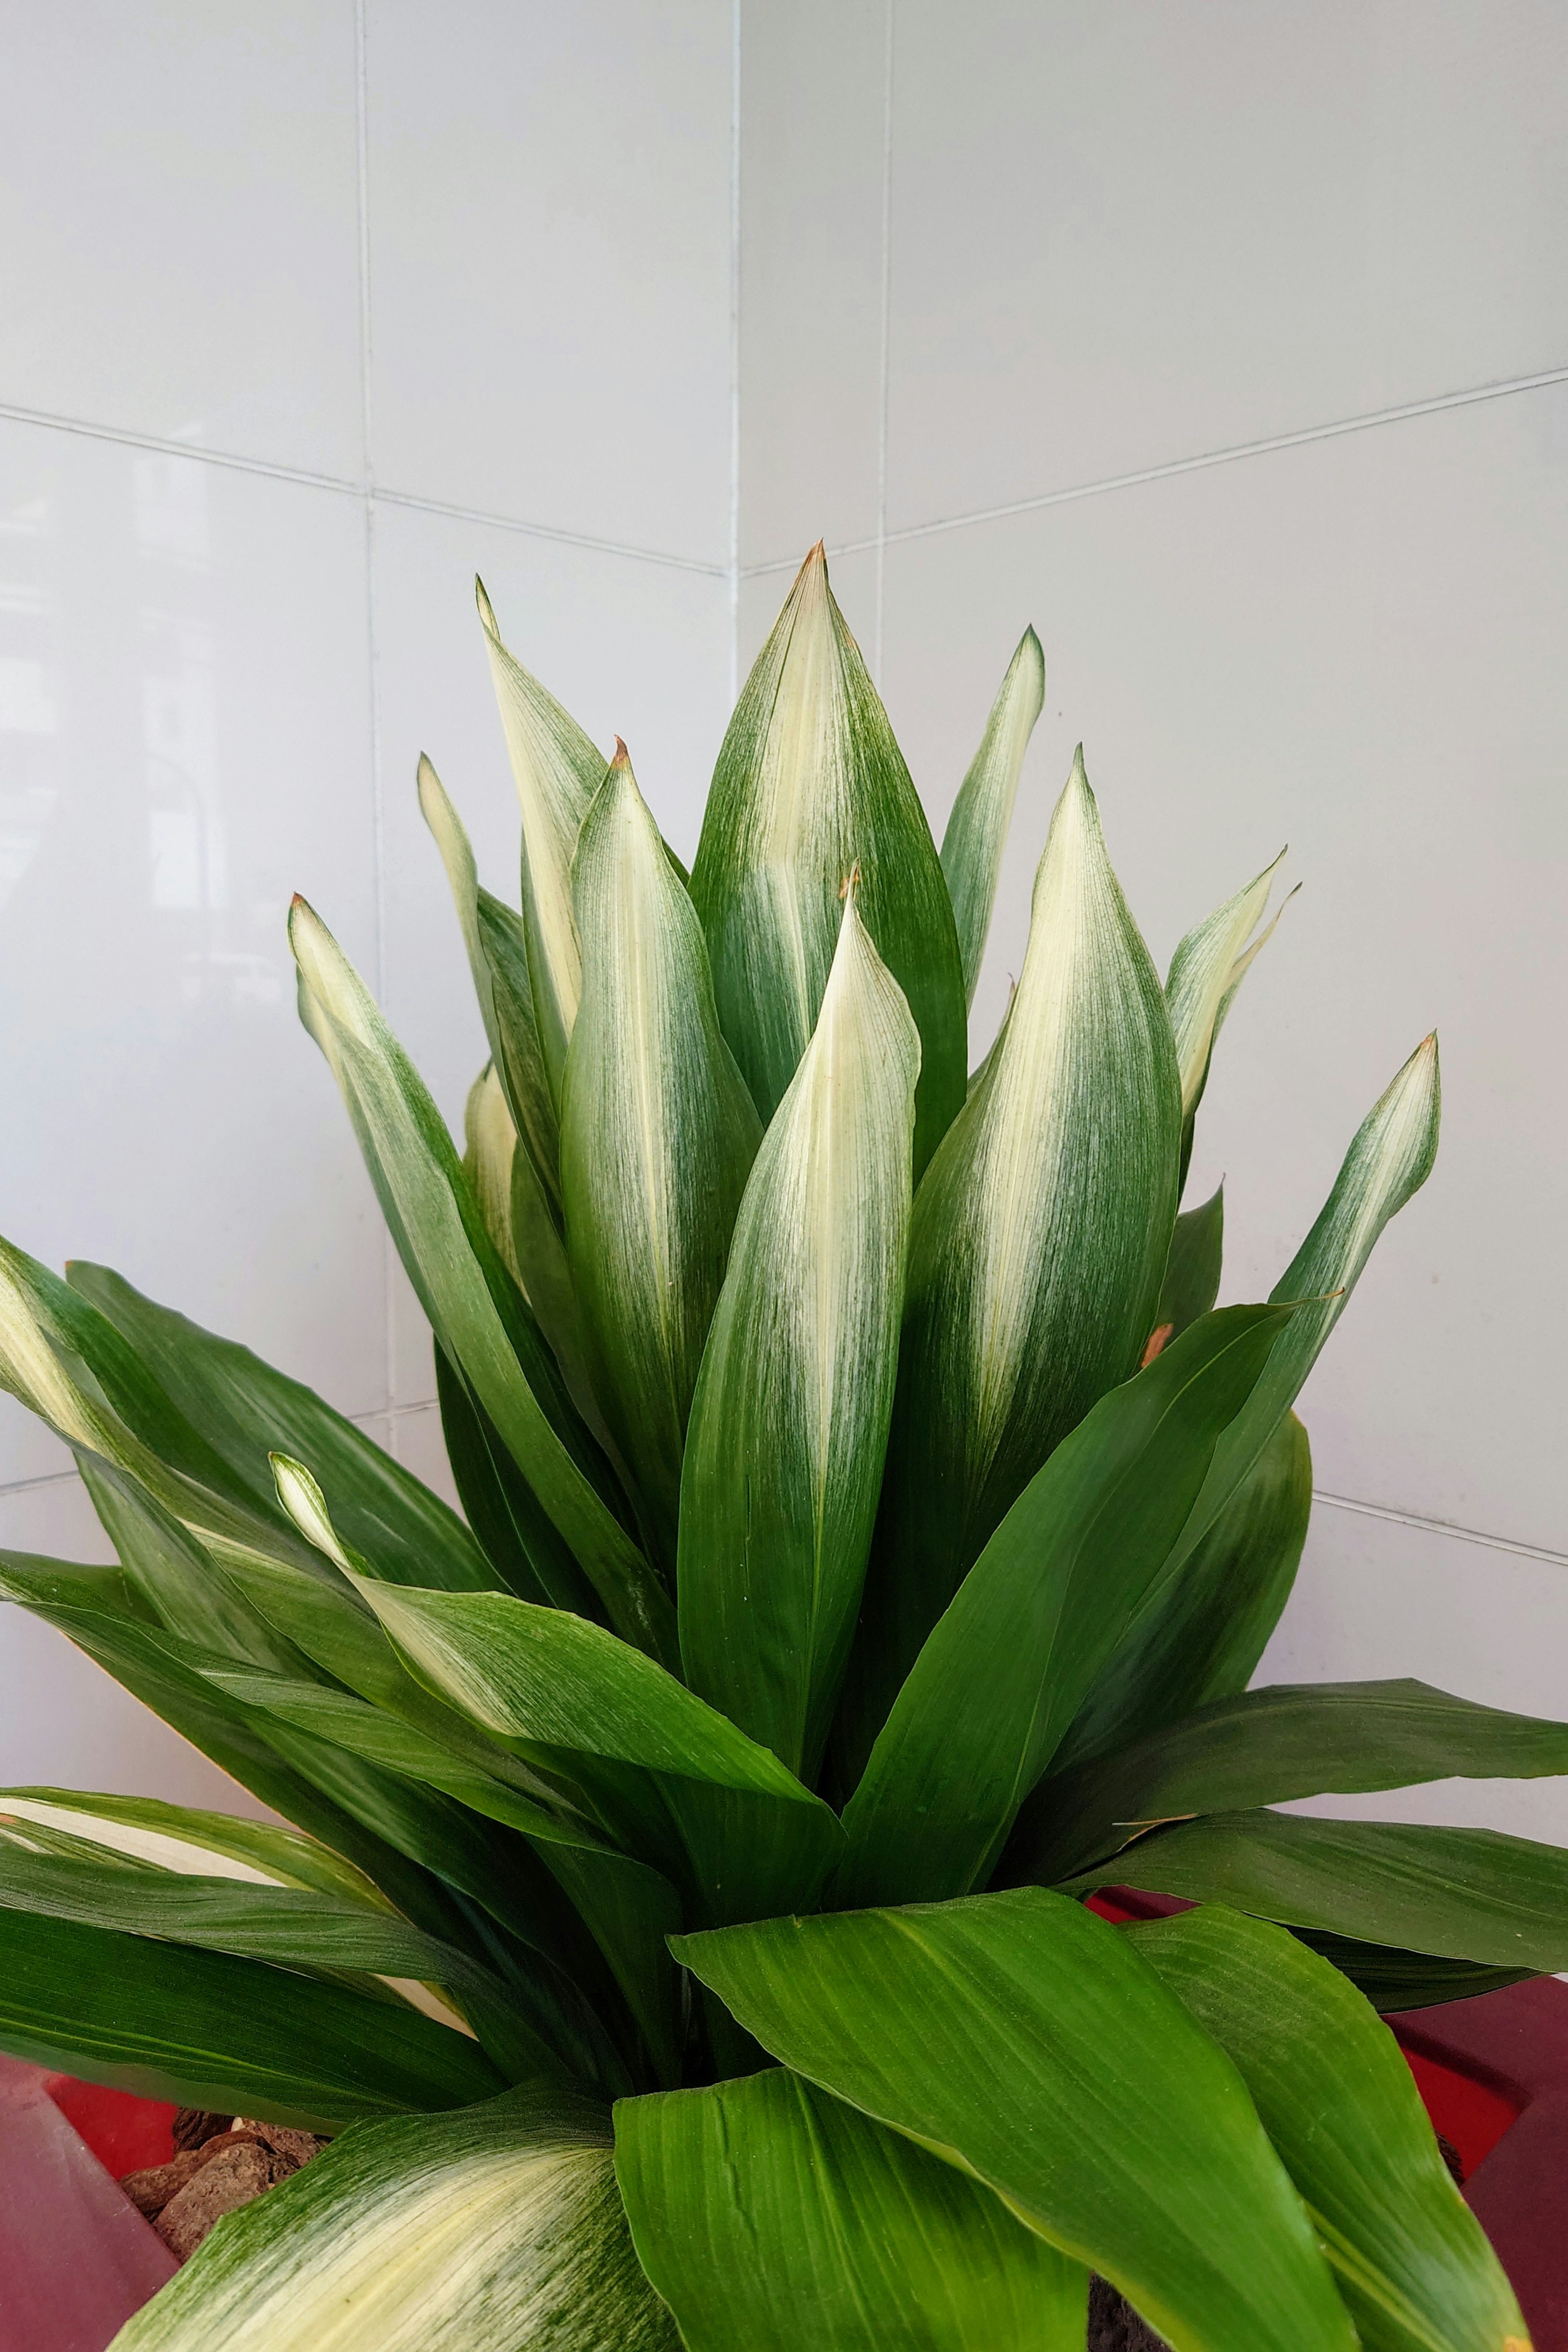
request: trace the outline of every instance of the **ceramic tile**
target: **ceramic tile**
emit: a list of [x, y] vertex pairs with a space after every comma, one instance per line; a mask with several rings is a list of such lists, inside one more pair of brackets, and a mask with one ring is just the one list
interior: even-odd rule
[[[0, 1606], [0, 1786], [56, 1786], [155, 1796], [169, 1801], [271, 1819], [266, 1809], [121, 1687], [61, 1634], [14, 1605]], [[79, 1480], [72, 1477], [0, 1495], [0, 1549], [84, 1560], [109, 1561], [114, 1557]]]
[[1226, 1297], [1264, 1295], [1310, 1225], [1358, 1120], [1433, 1024], [1443, 1039], [1447, 1126], [1435, 1178], [1390, 1230], [1304, 1397], [1326, 1488], [1557, 1549], [1568, 1547], [1559, 1423], [1564, 1297], [1558, 1173], [1566, 1151], [1557, 1014], [1568, 987], [1561, 911], [1568, 866], [1562, 779], [1568, 719], [1561, 685], [1568, 577], [1560, 557], [1568, 503], [1568, 386], [1471, 407], [889, 549], [886, 696], [940, 827], [1019, 628], [1032, 617], [1046, 646], [1048, 687], [993, 938], [987, 1013], [994, 1019], [1024, 945], [1030, 873], [1075, 740], [1083, 737], [1113, 856], [1162, 968], [1181, 933], [1289, 843], [1302, 890], [1232, 1012], [1199, 1124], [1193, 1198], [1226, 1175], [1230, 1219]]
[[448, 1463], [438, 1407], [433, 1404], [404, 1411], [394, 1418], [393, 1448], [397, 1459], [459, 1513], [461, 1507]]
[[[1294, 1593], [1254, 1680], [1256, 1684], [1411, 1677], [1484, 1704], [1554, 1719], [1568, 1719], [1568, 1573], [1562, 1559], [1539, 1560], [1330, 1505], [1319, 1500]], [[1451, 1780], [1373, 1794], [1313, 1799], [1296, 1809], [1345, 1818], [1406, 1820], [1484, 1827], [1568, 1845], [1568, 1781], [1552, 1780]]]
[[657, 11], [614, 0], [569, 10], [470, 0], [436, 11], [408, 0], [370, 0], [367, 14], [374, 457], [378, 480], [473, 509], [721, 564], [728, 559], [730, 495], [731, 12], [724, 0], [683, 0]]
[[[552, 542], [521, 533], [402, 509], [377, 509], [375, 562], [379, 723], [384, 788], [386, 1012], [455, 1131], [460, 1134], [464, 1097], [487, 1052], [445, 874], [417, 808], [413, 782], [419, 750], [427, 750], [468, 827], [485, 884], [515, 905], [520, 822], [472, 592], [476, 571], [483, 575], [509, 644], [607, 749], [623, 733], [646, 796], [678, 853], [689, 861], [728, 708], [728, 583], [682, 570]], [[395, 1289], [397, 1403], [420, 1403], [434, 1395], [424, 1319], [404, 1283]]]
[[[384, 1402], [384, 1309], [379, 1221], [331, 1079], [298, 1024], [284, 924], [289, 891], [303, 887], [353, 953], [366, 958], [375, 942], [363, 510], [349, 498], [50, 431], [0, 422], [0, 998], [5, 1002], [0, 1230], [50, 1265], [71, 1255], [107, 1260], [155, 1297], [252, 1345], [353, 1412]], [[0, 1477], [34, 1475], [58, 1459], [53, 1442], [25, 1434], [0, 1456]], [[0, 1444], [22, 1430], [20, 1415], [7, 1415]]]
[[810, 0], [785, 9], [752, 0], [742, 15], [741, 443], [741, 537], [742, 562], [797, 560], [820, 534], [834, 545], [872, 536], [877, 530], [880, 420], [887, 6], [884, 0]]
[[134, 9], [84, 0], [68, 9], [36, 9], [13, 21], [0, 112], [0, 303], [6, 321], [0, 402], [355, 479], [363, 467], [354, 0], [280, 0], [264, 10], [216, 0], [145, 0]]
[[888, 478], [889, 525], [913, 524], [1563, 364], [1568, 357], [1568, 290], [1558, 236], [1568, 184], [1559, 94], [1568, 62], [1568, 15], [1547, 0], [1331, 0], [1305, 10], [1226, 0], [1201, 9], [1163, 0], [1127, 14], [1056, 0], [986, 0], [958, 12], [935, 0], [896, 0]]

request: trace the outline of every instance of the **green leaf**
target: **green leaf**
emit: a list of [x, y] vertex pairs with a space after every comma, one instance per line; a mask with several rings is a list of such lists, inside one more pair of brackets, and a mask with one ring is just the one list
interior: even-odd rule
[[513, 911], [479, 887], [477, 866], [468, 835], [431, 762], [422, 754], [416, 771], [420, 807], [441, 855], [454, 898], [499, 1087], [557, 1224], [560, 1217], [557, 1113], [536, 1021], [524, 924]]
[[1218, 1294], [1222, 1270], [1224, 1206], [1223, 1183], [1205, 1204], [1177, 1215], [1155, 1319], [1156, 1328], [1169, 1323], [1172, 1337], [1179, 1336], [1194, 1319], [1212, 1309]]
[[1520, 1778], [1568, 1772], [1568, 1725], [1495, 1710], [1408, 1680], [1269, 1686], [1216, 1701], [1133, 1746], [1048, 1781], [1039, 1790], [1037, 1841], [1030, 1843], [1028, 1875], [1048, 1883], [1115, 1853], [1149, 1825], [1214, 1811], [1236, 1811], [1321, 1794], [1370, 1791], [1457, 1776]]
[[594, 1382], [620, 1453], [630, 1468], [651, 1555], [674, 1568], [681, 1459], [690, 1401], [743, 1187], [762, 1135], [755, 1110], [718, 1024], [701, 925], [671, 866], [620, 745], [583, 825], [574, 871], [574, 908], [583, 953], [583, 992], [568, 1056], [562, 1115], [562, 1171], [567, 1258], [583, 1318]]
[[595, 1622], [605, 1622], [605, 1608], [489, 1421], [437, 1342], [434, 1353], [437, 1396], [449, 1466], [463, 1509], [500, 1583], [520, 1598], [571, 1610]]
[[868, 1582], [850, 1762], [858, 1762], [926, 1636], [1012, 1503], [1049, 1454], [1103, 1393], [1135, 1372], [1152, 1328], [1172, 1236], [1180, 1111], [1174, 1051], [1159, 982], [1108, 862], [1095, 804], [1079, 758], [1058, 803], [1036, 881], [1029, 945], [1011, 1013], [988, 1072], [953, 1123], [917, 1196], [911, 1231], [905, 1322], [883, 1509]]
[[816, 1032], [769, 1129], [746, 1192], [694, 1402], [682, 1478], [678, 1586], [683, 1661], [692, 1687], [808, 1780], [816, 1774], [848, 1652], [875, 1520], [893, 1396], [911, 1182], [911, 1138], [920, 1040], [901, 993], [877, 953], [849, 894]]
[[1535, 1971], [1493, 1968], [1479, 1963], [1415, 1953], [1303, 1929], [1292, 1929], [1299, 1939], [1344, 1974], [1380, 2012], [1400, 2012], [1483, 1994], [1528, 1979]]
[[607, 1465], [570, 1402], [537, 1328], [493, 1245], [436, 1107], [335, 942], [304, 902], [294, 900], [289, 930], [302, 978], [302, 1007], [343, 1091], [367, 1164], [404, 1263], [437, 1335], [622, 1632], [658, 1655], [676, 1653], [673, 1607], [612, 1507], [613, 1485]]
[[580, 825], [605, 772], [605, 760], [577, 723], [502, 645], [489, 597], [477, 581], [477, 600], [522, 815], [522, 926], [536, 1031], [550, 1093], [559, 1108], [567, 1050], [580, 1000], [581, 966], [572, 904], [571, 867]]
[[[1489, 1831], [1324, 1819], [1258, 1811], [1215, 1814], [1153, 1834], [1140, 1843], [1134, 1874], [1140, 1888], [1206, 1901], [1309, 1929], [1508, 1969], [1548, 1973], [1568, 1969], [1568, 1851]], [[1069, 1882], [1082, 1890], [1107, 1882], [1104, 1866]]]
[[1300, 1560], [1312, 1507], [1311, 1461], [1307, 1432], [1292, 1413], [1287, 1412], [1233, 1495], [1159, 1596], [1090, 1695], [1058, 1755], [1058, 1769], [1118, 1749], [1130, 1737], [1181, 1719], [1196, 1706], [1245, 1690], [1289, 1597]]
[[972, 1004], [982, 962], [1002, 860], [1027, 743], [1044, 703], [1045, 668], [1042, 648], [1033, 627], [1024, 633], [994, 702], [982, 740], [955, 801], [942, 845], [942, 863], [952, 906], [963, 964], [966, 1003]]
[[1436, 1034], [1419, 1045], [1373, 1108], [1353, 1139], [1329, 1198], [1307, 1239], [1270, 1295], [1274, 1301], [1305, 1301], [1270, 1361], [1267, 1375], [1222, 1443], [1183, 1537], [1178, 1556], [1189, 1553], [1247, 1472], [1291, 1403], [1342, 1310], [1384, 1226], [1426, 1181], [1436, 1155], [1441, 1107]]
[[68, 1286], [113, 1326], [169, 1400], [238, 1480], [251, 1506], [279, 1530], [278, 1557], [303, 1557], [295, 1534], [278, 1505], [268, 1457], [273, 1449], [298, 1454], [332, 1488], [340, 1525], [350, 1541], [373, 1556], [388, 1580], [452, 1590], [489, 1589], [496, 1581], [471, 1534], [453, 1510], [355, 1426], [307, 1387], [285, 1376], [243, 1347], [210, 1333], [171, 1308], [156, 1305], [110, 1268], [74, 1260], [68, 1268]]
[[85, 1451], [78, 1454], [79, 1473], [126, 1573], [158, 1622], [197, 1646], [281, 1671], [309, 1672], [298, 1651], [263, 1619], [216, 1559], [134, 1479]]
[[620, 2102], [615, 2112], [616, 2169], [642, 2267], [675, 2314], [688, 2352], [1083, 2352], [1087, 2273], [1014, 2218], [997, 2196], [962, 2172], [787, 2071], [773, 2070], [705, 2088]]
[[165, 1869], [317, 1891], [385, 1913], [394, 1907], [370, 1877], [321, 1843], [293, 1829], [204, 1810], [183, 1808], [157, 1800], [43, 1788], [0, 1790], [0, 1823], [9, 1817], [60, 1830], [129, 1858]]
[[310, 1552], [277, 1510], [261, 1507], [245, 1482], [159, 1385], [111, 1321], [58, 1277], [8, 1243], [0, 1240], [0, 1384], [58, 1432], [78, 1454], [91, 1454], [132, 1476], [226, 1567], [259, 1550], [309, 1563]]
[[652, 1662], [603, 1629], [560, 1611], [534, 1607], [506, 1596], [425, 1594], [359, 1580], [358, 1586], [418, 1679], [500, 1738], [543, 1744], [814, 1807], [819, 1801], [773, 1756]]
[[1305, 2202], [1366, 2352], [1500, 2352], [1509, 2344], [1522, 2352], [1528, 2331], [1499, 2261], [1447, 2172], [1411, 2074], [1394, 2039], [1344, 1978], [1284, 1932], [1215, 1907], [1130, 1929], [1140, 1953], [1237, 2067], [1268, 2134]]
[[1016, 1813], [1164, 1561], [1220, 1435], [1260, 1378], [1289, 1311], [1237, 1306], [1204, 1318], [1133, 1381], [1102, 1400], [1031, 1482], [991, 1540], [923, 1648], [876, 1743], [864, 1779], [843, 1812], [848, 1846], [834, 1887], [840, 1906], [963, 1894], [984, 1881]]
[[1182, 1160], [1183, 1181], [1191, 1147], [1194, 1118], [1205, 1087], [1215, 1043], [1242, 980], [1277, 926], [1291, 891], [1268, 926], [1255, 937], [1251, 936], [1266, 908], [1275, 876], [1287, 853], [1283, 849], [1272, 863], [1184, 939], [1174, 953], [1165, 986], [1180, 1068], [1184, 1128]]
[[1238, 2075], [1121, 1934], [1069, 1901], [1036, 1888], [924, 1907], [773, 1921], [676, 1939], [678, 1956], [784, 2064], [984, 2182], [1040, 2235], [1110, 2279], [1178, 2352], [1351, 2352], [1356, 2340], [1299, 2200], [1265, 2137]]
[[508, 2352], [547, 2344], [553, 2352], [679, 2352], [673, 2321], [637, 2268], [616, 2189], [609, 2125], [603, 2110], [550, 2089], [531, 2086], [456, 2114], [354, 2128], [277, 2189], [226, 2220], [169, 2284], [121, 2331], [115, 2352]]
[[[18, 1817], [9, 1822], [0, 1812], [0, 1907], [184, 1946], [228, 1953], [308, 1973], [378, 1978], [423, 2011], [431, 2005], [416, 1988], [437, 1983], [455, 1995], [505, 2081], [560, 2073], [559, 2061], [510, 2003], [501, 1982], [468, 1958], [380, 1907], [331, 1892], [237, 1880], [234, 1864], [221, 1854], [207, 1858], [221, 1865], [216, 1874], [191, 1875], [187, 1864], [173, 1870], [145, 1859], [95, 1853], [94, 1841]], [[461, 2027], [463, 2021], [442, 2004], [447, 2027]]]
[[858, 867], [860, 915], [906, 999], [922, 1040], [914, 1153], [917, 1178], [964, 1098], [967, 1025], [962, 962], [948, 891], [924, 814], [879, 697], [830, 589], [821, 543], [808, 556], [742, 690], [718, 760], [691, 879], [691, 897], [707, 933], [719, 1018], [765, 1125], [779, 1104], [813, 1033], [838, 936], [842, 888]]
[[331, 2132], [358, 2118], [407, 2110], [436, 2111], [494, 2095], [500, 2079], [475, 2042], [409, 2007], [251, 1960], [0, 1907], [0, 2047], [13, 2055], [148, 2097]]
[[[1255, 1498], [1266, 1521], [1278, 1517], [1278, 1549], [1247, 1538], [1247, 1557], [1259, 1580], [1251, 1586], [1246, 1631], [1231, 1643], [1235, 1597], [1226, 1587], [1223, 1562], [1228, 1544], [1198, 1549], [1272, 1440], [1322, 1348], [1386, 1223], [1425, 1182], [1436, 1153], [1441, 1104], [1436, 1035], [1423, 1042], [1376, 1104], [1352, 1142], [1332, 1190], [1310, 1233], [1270, 1297], [1304, 1302], [1270, 1360], [1268, 1374], [1217, 1448], [1205, 1486], [1176, 1544], [1161, 1595], [1129, 1637], [1107, 1683], [1064, 1748], [1063, 1763], [1115, 1748], [1204, 1701], [1244, 1685], [1272, 1627], [1271, 1607], [1283, 1605], [1295, 1568], [1289, 1550], [1290, 1494], [1303, 1496], [1302, 1478], [1310, 1478], [1303, 1435], [1296, 1462], [1282, 1444]], [[1245, 1653], [1258, 1633], [1257, 1649], [1244, 1666]]]

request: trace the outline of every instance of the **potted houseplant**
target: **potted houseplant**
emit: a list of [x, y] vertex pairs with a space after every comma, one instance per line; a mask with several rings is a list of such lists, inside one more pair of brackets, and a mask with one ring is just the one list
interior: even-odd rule
[[[0, 1578], [294, 1827], [44, 1789], [0, 1798], [0, 2048], [49, 2066], [331, 2144], [219, 2226], [116, 2340], [151, 2347], [1078, 2347], [1094, 2272], [1184, 2352], [1523, 2352], [1529, 2338], [1507, 2277], [1456, 2188], [1381, 2011], [1442, 2002], [1568, 1964], [1568, 1855], [1516, 1839], [1281, 1814], [1282, 1800], [1453, 1774], [1568, 1768], [1568, 1732], [1404, 1683], [1247, 1692], [1297, 1568], [1311, 1498], [1307, 1438], [1290, 1407], [1383, 1229], [1431, 1169], [1439, 1115], [1436, 1041], [1420, 1044], [1356, 1131], [1325, 1208], [1267, 1302], [1218, 1308], [1221, 1202], [1178, 1213], [1194, 1120], [1225, 1012], [1259, 946], [1272, 866], [1187, 936], [1163, 989], [1112, 874], [1081, 758], [1055, 810], [1015, 999], [982, 1067], [966, 1071], [966, 1018], [1043, 665], [1031, 631], [1010, 665], [938, 855], [885, 714], [830, 593], [821, 547], [807, 559], [730, 724], [689, 877], [662, 840], [623, 748], [606, 761], [481, 617], [522, 808], [521, 910], [482, 889], [460, 821], [427, 761], [418, 791], [450, 879], [490, 1046], [458, 1154], [424, 1087], [322, 921], [300, 899], [289, 917], [302, 1018], [340, 1086], [395, 1243], [430, 1321], [459, 1517], [310, 1392], [93, 1265], [55, 1275], [0, 1245], [0, 1380], [68, 1441], [120, 1559], [114, 1569], [6, 1556]], [[1085, 1901], [1127, 1880], [1193, 1906], [1117, 1929]]]

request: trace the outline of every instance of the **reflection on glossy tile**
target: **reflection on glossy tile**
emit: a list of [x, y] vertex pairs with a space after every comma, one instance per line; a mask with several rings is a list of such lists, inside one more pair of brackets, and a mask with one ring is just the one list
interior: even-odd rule
[[1568, 1153], [1558, 1031], [1568, 984], [1561, 910], [1568, 875], [1561, 646], [1568, 628], [1568, 575], [1558, 558], [1568, 500], [1568, 387], [1485, 404], [889, 549], [886, 698], [931, 800], [952, 793], [1019, 627], [1032, 617], [1045, 643], [1048, 685], [993, 940], [991, 1011], [1023, 948], [1030, 872], [1075, 741], [1082, 736], [1114, 859], [1162, 966], [1182, 932], [1289, 842], [1304, 888], [1231, 1013], [1199, 1126], [1194, 1198], [1227, 1176], [1228, 1297], [1264, 1295], [1311, 1222], [1355, 1125], [1405, 1055], [1435, 1022], [1443, 1039], [1447, 1132], [1433, 1181], [1391, 1228], [1306, 1394], [1321, 1484], [1331, 1490], [1568, 1549], [1559, 1428], [1564, 1297], [1559, 1172]]
[[[12, 1605], [0, 1606], [0, 1786], [58, 1786], [161, 1797], [169, 1801], [268, 1819], [268, 1811], [121, 1688], [60, 1633]], [[0, 1549], [81, 1560], [107, 1561], [114, 1558], [79, 1482], [73, 1477], [49, 1486], [0, 1495]]]
[[[379, 723], [384, 788], [386, 1013], [458, 1134], [468, 1087], [486, 1058], [483, 1035], [444, 870], [417, 809], [413, 780], [419, 750], [428, 751], [468, 827], [485, 884], [516, 905], [520, 823], [474, 602], [474, 573], [482, 572], [508, 642], [607, 750], [618, 731], [626, 739], [643, 792], [679, 854], [689, 859], [727, 712], [728, 583], [681, 570], [554, 543], [517, 532], [395, 508], [377, 511], [375, 548]], [[405, 1285], [395, 1291], [396, 1402], [419, 1403], [433, 1396], [425, 1322]]]
[[726, 0], [684, 0], [654, 10], [619, 0], [574, 8], [510, 7], [473, 0], [435, 10], [403, 0], [370, 0], [367, 21], [373, 327], [373, 447], [377, 478], [397, 488], [487, 512], [722, 565], [728, 554], [730, 484], [730, 10]]
[[[1318, 1502], [1295, 1591], [1254, 1679], [1255, 1685], [1279, 1683], [1411, 1677], [1487, 1705], [1560, 1720], [1568, 1719], [1568, 1563], [1531, 1559], [1426, 1529], [1380, 1519]], [[1487, 1827], [1568, 1845], [1568, 1783], [1560, 1779], [1446, 1780], [1401, 1790], [1314, 1799], [1299, 1809], [1346, 1818], [1415, 1820]]]
[[[351, 950], [365, 957], [375, 943], [363, 512], [353, 501], [322, 492], [48, 431], [0, 423], [0, 992], [6, 1118], [0, 1145], [0, 1231], [55, 1267], [68, 1255], [104, 1258], [153, 1295], [248, 1342], [355, 1411], [384, 1401], [384, 1305], [379, 1223], [330, 1078], [297, 1022], [283, 919], [294, 887], [316, 898]], [[40, 1468], [39, 1441], [26, 1435], [0, 1475], [26, 1476]]]
[[824, 534], [833, 545], [870, 536], [877, 530], [880, 405], [887, 0], [797, 0], [788, 7], [748, 0], [742, 14], [741, 442], [742, 561], [762, 563], [796, 555]]
[[68, 9], [37, 8], [12, 21], [0, 142], [0, 301], [7, 325], [0, 397], [10, 404], [355, 479], [362, 470], [354, 0], [274, 0], [265, 10], [196, 0], [79, 0]]
[[1568, 14], [1547, 0], [1330, 0], [1292, 11], [1225, 0], [1200, 9], [1164, 0], [1126, 16], [1057, 0], [988, 0], [957, 12], [941, 0], [898, 0], [893, 138], [889, 526], [924, 522], [1249, 440], [1563, 364], [1568, 355], [1568, 288], [1558, 236], [1568, 185], [1559, 95], [1568, 66]]

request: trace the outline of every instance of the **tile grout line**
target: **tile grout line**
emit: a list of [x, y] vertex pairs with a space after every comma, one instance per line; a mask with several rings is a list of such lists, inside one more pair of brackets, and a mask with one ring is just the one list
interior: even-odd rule
[[741, 543], [741, 302], [742, 30], [742, 0], [731, 0], [731, 21], [730, 286], [729, 353], [730, 377], [730, 534], [728, 576], [729, 618], [729, 704], [732, 711], [738, 697], [739, 682]]
[[[356, 130], [361, 400], [371, 811], [374, 959], [376, 1000], [384, 1006], [386, 996], [386, 889], [384, 800], [379, 688], [379, 652], [376, 593], [376, 520], [373, 449], [373, 355], [368, 134], [368, 39], [365, 0], [355, 0], [356, 79]], [[383, 1344], [389, 1447], [396, 1456], [395, 1428], [390, 1418], [396, 1393], [396, 1329], [394, 1247], [390, 1232], [384, 1223], [382, 1234]]]
[[879, 382], [874, 643], [874, 673], [879, 688], [883, 669], [884, 584], [887, 536], [888, 429], [890, 378], [890, 254], [895, 0], [885, 0], [884, 120], [882, 192], [882, 237], [879, 344]]
[[[193, 461], [228, 470], [360, 500], [366, 495], [366, 483], [273, 461], [205, 447], [184, 441], [0, 401], [0, 421]], [[378, 503], [473, 523], [559, 544], [717, 578], [726, 577], [728, 565], [599, 538], [378, 484], [374, 494]]]
[[[1568, 382], [1568, 365], [1493, 383], [1464, 389], [1156, 465], [1002, 504], [837, 544], [828, 552], [837, 556], [880, 551], [885, 548], [1185, 475], [1241, 460], [1272, 454]], [[786, 557], [746, 567], [743, 575], [748, 579], [791, 570], [796, 559]]]
[[1415, 1530], [1558, 1567], [1568, 1568], [1568, 1554], [1446, 1521], [1313, 1488], [1314, 1502], [1393, 1524], [1408, 1527]]

